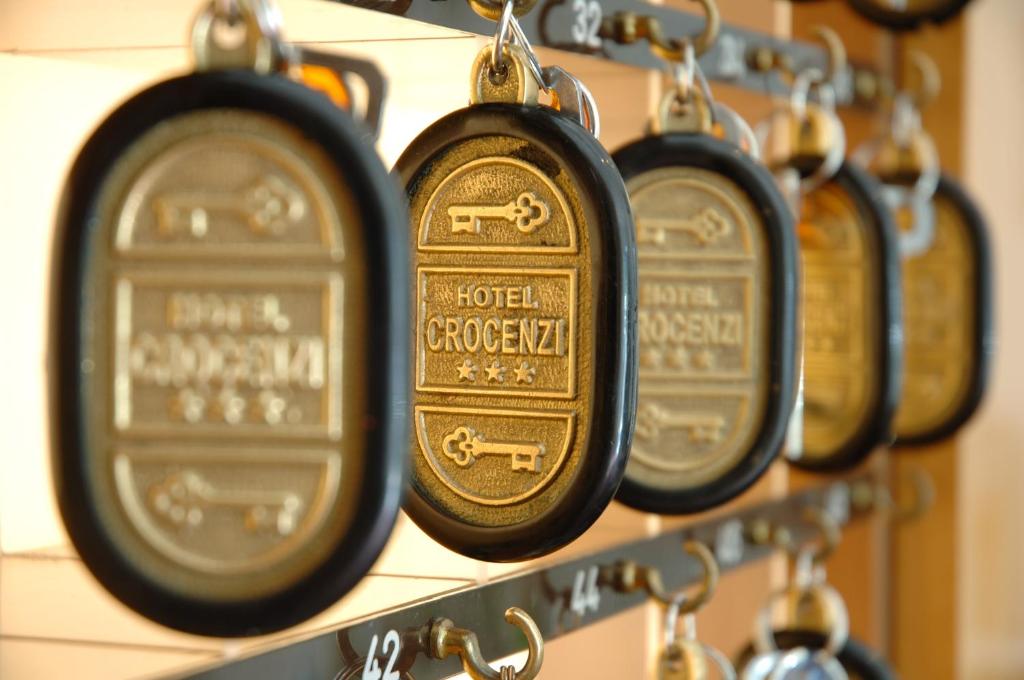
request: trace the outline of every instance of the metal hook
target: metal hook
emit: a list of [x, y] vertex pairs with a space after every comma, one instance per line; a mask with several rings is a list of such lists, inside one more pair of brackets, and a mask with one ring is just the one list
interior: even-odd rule
[[887, 511], [894, 520], [900, 522], [912, 522], [924, 516], [934, 505], [936, 494], [934, 482], [930, 475], [922, 467], [914, 466], [908, 472], [909, 483], [913, 490], [913, 497], [911, 501], [897, 506], [891, 488], [881, 483], [867, 480], [854, 484], [851, 490], [851, 501], [858, 510], [878, 509]]
[[683, 615], [695, 612], [706, 604], [714, 593], [718, 583], [720, 572], [717, 562], [711, 550], [702, 542], [690, 540], [684, 544], [684, 549], [690, 554], [696, 557], [702, 564], [704, 575], [700, 588], [695, 596], [687, 598], [679, 607], [679, 613]]
[[526, 638], [528, 647], [528, 657], [522, 669], [516, 671], [512, 666], [504, 666], [497, 671], [486, 661], [481, 652], [478, 639], [474, 632], [454, 627], [454, 623], [448, 619], [438, 619], [432, 623], [429, 638], [429, 650], [434, 659], [443, 659], [452, 654], [460, 656], [465, 672], [474, 680], [531, 680], [537, 676], [543, 662], [544, 641], [539, 629], [531, 617], [523, 609], [511, 607], [505, 611], [505, 620], [520, 629]]
[[847, 67], [847, 55], [843, 41], [835, 30], [827, 26], [819, 25], [812, 29], [813, 34], [822, 41], [826, 48], [828, 58], [825, 79], [830, 83], [835, 83], [837, 78]]
[[648, 596], [666, 606], [673, 607], [678, 606], [678, 615], [686, 615], [694, 612], [705, 604], [711, 597], [717, 585], [720, 571], [712, 552], [702, 543], [695, 541], [688, 541], [683, 545], [686, 551], [700, 560], [704, 569], [704, 577], [695, 596], [686, 596], [670, 593], [665, 588], [660, 571], [656, 568], [640, 565], [630, 560], [620, 561], [614, 566], [610, 581], [613, 588], [622, 593], [629, 593], [644, 589]]
[[[665, 61], [680, 62], [685, 58], [685, 39], [667, 38], [658, 19], [652, 16], [638, 14], [632, 11], [620, 11], [611, 16], [603, 18], [598, 35], [603, 38], [610, 39], [619, 44], [631, 44], [641, 39], [646, 39], [650, 44], [652, 51]], [[700, 3], [704, 10], [706, 20], [704, 28], [697, 38], [691, 38], [697, 57], [708, 51], [717, 38], [720, 28], [720, 15], [714, 0], [694, 0]]]
[[819, 529], [822, 544], [812, 555], [811, 559], [814, 565], [821, 564], [836, 551], [841, 539], [841, 528], [832, 515], [823, 509], [811, 506], [805, 510], [804, 516]]
[[[767, 545], [784, 550], [792, 555], [799, 555], [807, 550], [807, 544], [799, 544], [795, 542], [792, 531], [784, 526], [775, 524], [761, 517], [749, 524], [745, 529], [746, 538], [756, 545]], [[804, 516], [819, 529], [822, 544], [812, 555], [811, 559], [814, 565], [822, 563], [835, 551], [841, 539], [841, 527], [832, 515], [823, 509], [811, 506], [805, 510]]]
[[922, 51], [914, 49], [908, 51], [907, 55], [918, 75], [918, 82], [915, 88], [904, 88], [918, 110], [922, 109], [932, 102], [938, 95], [941, 89], [941, 74], [936, 63], [932, 58]]

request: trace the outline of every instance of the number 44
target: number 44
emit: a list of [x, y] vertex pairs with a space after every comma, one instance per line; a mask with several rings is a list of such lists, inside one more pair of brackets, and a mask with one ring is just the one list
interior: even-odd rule
[[570, 602], [570, 610], [579, 617], [583, 617], [589, 611], [597, 612], [600, 604], [600, 591], [597, 584], [599, 573], [599, 569], [596, 565], [586, 569], [582, 569], [576, 573], [572, 590]]

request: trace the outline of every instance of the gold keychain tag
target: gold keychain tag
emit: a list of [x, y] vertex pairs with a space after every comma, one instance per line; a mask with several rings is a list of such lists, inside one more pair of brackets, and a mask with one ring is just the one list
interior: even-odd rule
[[406, 510], [421, 527], [448, 547], [481, 559], [519, 560], [553, 550], [582, 532], [610, 500], [624, 464], [633, 402], [632, 329], [626, 322], [635, 296], [631, 223], [625, 189], [596, 139], [576, 121], [536, 102], [542, 86], [523, 46], [505, 42], [498, 70], [493, 46], [483, 49], [474, 64], [470, 83], [473, 105], [438, 121], [415, 140], [396, 165], [409, 194], [414, 262], [415, 328], [414, 332], [413, 483]]
[[[664, 96], [652, 126], [655, 133], [626, 145], [613, 156], [626, 181], [636, 221], [639, 274], [638, 326], [639, 394], [636, 429], [626, 476], [617, 499], [637, 509], [666, 514], [697, 512], [724, 502], [745, 490], [780, 452], [793, 403], [795, 370], [796, 246], [790, 212], [767, 170], [735, 146], [747, 140], [716, 138], [711, 93], [698, 85], [696, 64], [681, 66], [682, 80]], [[746, 127], [741, 120], [720, 117], [738, 131]]]
[[[897, 444], [924, 444], [948, 436], [970, 418], [983, 396], [992, 349], [991, 258], [984, 219], [967, 194], [950, 178], [943, 176], [931, 201], [934, 212], [934, 232], [931, 245], [926, 250], [903, 261], [904, 324], [905, 332], [905, 368], [902, 393], [894, 424]], [[901, 211], [900, 218], [909, 219], [909, 214]]]
[[[153, 85], [119, 106], [87, 141], [68, 178], [58, 230], [52, 324], [55, 469], [61, 511], [76, 548], [98, 579], [123, 602], [161, 623], [196, 634], [232, 636], [271, 632], [296, 623], [332, 604], [360, 579], [382, 548], [399, 509], [406, 433], [407, 254], [401, 196], [358, 126], [326, 97], [290, 80], [271, 56], [288, 51], [275, 36], [248, 36], [238, 53], [224, 55], [212, 35], [219, 17], [213, 4], [199, 14], [195, 46], [199, 71]], [[258, 30], [263, 3], [247, 0], [239, 5], [249, 31]]]

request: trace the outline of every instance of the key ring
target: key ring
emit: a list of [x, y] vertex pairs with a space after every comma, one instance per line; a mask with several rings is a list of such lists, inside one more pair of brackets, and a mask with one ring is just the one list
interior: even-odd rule
[[[192, 27], [191, 42], [196, 69], [201, 70], [236, 68], [246, 68], [262, 73], [272, 73], [291, 61], [291, 47], [283, 40], [280, 16], [276, 6], [269, 0], [211, 0], [197, 15]], [[216, 37], [216, 30], [222, 23], [230, 26], [243, 22], [244, 38], [238, 46], [226, 46]]]
[[492, 46], [491, 59], [491, 68], [493, 73], [498, 74], [502, 73], [507, 66], [504, 61], [504, 53], [505, 47], [510, 41], [510, 26], [513, 19], [514, 0], [506, 0], [503, 6], [501, 14], [497, 22], [496, 31]]
[[[708, 658], [712, 660], [719, 669], [723, 680], [737, 680], [736, 669], [726, 655], [716, 648], [697, 639], [696, 628], [696, 610], [701, 603], [693, 600], [684, 592], [680, 592], [673, 595], [666, 609], [664, 629], [665, 633], [664, 644], [666, 649], [670, 648], [681, 640], [685, 641], [693, 645]], [[683, 630], [680, 636], [678, 629], [678, 625], [681, 618], [683, 625]]]
[[[523, 48], [523, 50], [527, 57], [527, 64], [532, 74], [544, 92], [550, 92], [550, 84], [545, 77], [541, 66], [532, 46], [517, 19], [512, 15], [509, 23], [511, 31], [511, 41]], [[507, 5], [513, 5], [513, 0], [508, 0]]]

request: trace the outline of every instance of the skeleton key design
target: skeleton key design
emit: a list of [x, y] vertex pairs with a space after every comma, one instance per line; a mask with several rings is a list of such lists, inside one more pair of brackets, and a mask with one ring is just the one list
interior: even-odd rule
[[725, 422], [724, 418], [720, 415], [708, 413], [686, 413], [670, 412], [652, 404], [646, 404], [641, 406], [637, 414], [636, 431], [637, 436], [644, 439], [655, 439], [660, 432], [661, 428], [685, 428], [689, 430], [691, 442], [714, 443], [720, 441]]
[[167, 518], [174, 525], [195, 527], [201, 525], [205, 518], [202, 507], [232, 507], [244, 509], [245, 527], [250, 533], [270, 528], [283, 536], [291, 534], [296, 527], [303, 501], [295, 494], [285, 491], [278, 492], [258, 491], [230, 491], [217, 488], [194, 470], [187, 469], [171, 475], [161, 482], [152, 486], [149, 492], [149, 501], [155, 512]]
[[727, 235], [731, 232], [731, 225], [720, 213], [713, 208], [708, 207], [702, 210], [696, 215], [687, 219], [669, 218], [638, 218], [638, 228], [637, 241], [642, 243], [665, 244], [667, 232], [672, 231], [684, 232], [692, 234], [700, 244], [705, 245], [712, 243], [720, 237]]
[[212, 213], [229, 213], [243, 217], [254, 234], [280, 236], [305, 216], [307, 208], [306, 201], [301, 192], [289, 183], [277, 176], [268, 174], [252, 185], [238, 192], [218, 193], [197, 191], [165, 194], [154, 200], [158, 231], [165, 236], [187, 234], [198, 239], [205, 237], [209, 231]]
[[456, 205], [448, 208], [448, 214], [451, 219], [452, 233], [480, 233], [481, 220], [486, 219], [503, 220], [513, 223], [521, 234], [529, 234], [548, 222], [550, 215], [550, 207], [533, 192], [525, 191], [514, 200], [502, 206]]
[[443, 439], [442, 446], [444, 453], [458, 465], [465, 468], [473, 464], [478, 457], [486, 455], [510, 456], [512, 471], [541, 472], [541, 458], [543, 454], [543, 446], [536, 444], [509, 442], [489, 442], [470, 428], [461, 425]]

